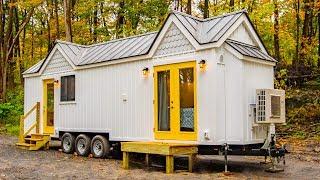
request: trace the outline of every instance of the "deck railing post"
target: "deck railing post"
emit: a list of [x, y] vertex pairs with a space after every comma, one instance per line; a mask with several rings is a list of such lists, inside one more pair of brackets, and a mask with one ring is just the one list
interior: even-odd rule
[[40, 127], [40, 102], [37, 102], [36, 109], [36, 133], [39, 133]]
[[24, 141], [24, 117], [22, 114], [20, 117], [20, 128], [19, 141], [22, 142]]

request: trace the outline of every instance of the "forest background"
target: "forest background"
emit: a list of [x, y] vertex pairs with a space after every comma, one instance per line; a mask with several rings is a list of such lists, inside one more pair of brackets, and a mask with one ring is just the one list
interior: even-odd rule
[[89, 0], [0, 0], [0, 122], [0, 131], [18, 135], [19, 116], [23, 114], [23, 81], [22, 72], [44, 58], [54, 45], [56, 39], [82, 44], [92, 44], [153, 31], [158, 31], [169, 12], [173, 9], [203, 18], [207, 18], [229, 12], [246, 9], [254, 25], [271, 55], [279, 61], [275, 69], [275, 88], [286, 89], [287, 125], [278, 128], [281, 135], [302, 139], [313, 138], [320, 140], [320, 0]]

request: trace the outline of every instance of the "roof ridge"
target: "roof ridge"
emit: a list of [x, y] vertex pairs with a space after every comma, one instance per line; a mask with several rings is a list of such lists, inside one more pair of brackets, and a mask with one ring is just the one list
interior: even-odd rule
[[177, 14], [181, 14], [181, 15], [189, 17], [199, 21], [204, 22], [219, 18], [221, 18], [227, 16], [233, 15], [241, 13], [247, 13], [247, 10], [246, 9], [242, 9], [242, 10], [232, 12], [220, 15], [214, 16], [213, 17], [204, 19], [196, 17], [197, 16], [193, 16], [189, 14], [175, 10], [171, 10], [170, 14], [171, 13]]
[[181, 15], [189, 17], [195, 20], [203, 22], [202, 21], [204, 20], [198, 17], [194, 16], [193, 16], [189, 14], [175, 10], [171, 10], [170, 13], [177, 14], [181, 14]]
[[224, 17], [237, 14], [242, 13], [247, 13], [247, 10], [246, 9], [242, 9], [242, 10], [232, 12], [220, 15], [214, 16], [210, 18], [205, 19], [201, 20], [204, 22], [209, 21], [215, 19]]
[[84, 45], [83, 45], [71, 42], [61, 40], [57, 39], [55, 41], [56, 43], [60, 43], [65, 44], [72, 45], [85, 48], [88, 46]]
[[142, 36], [146, 36], [151, 34], [155, 34], [159, 32], [157, 31], [152, 31], [154, 32], [150, 32], [142, 34], [131, 36], [126, 37], [117, 39], [115, 39], [103, 42], [95, 44], [92, 44], [87, 46], [88, 48], [101, 45], [107, 44], [113, 42], [122, 41], [120, 40], [125, 40], [133, 38], [141, 37]]

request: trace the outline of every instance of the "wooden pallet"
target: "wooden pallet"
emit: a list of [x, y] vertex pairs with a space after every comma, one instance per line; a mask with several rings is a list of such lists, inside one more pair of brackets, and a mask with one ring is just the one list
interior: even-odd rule
[[149, 164], [149, 154], [153, 154], [162, 155], [166, 156], [166, 173], [173, 173], [174, 171], [174, 156], [188, 155], [189, 164], [188, 168], [189, 172], [192, 172], [193, 166], [193, 160], [198, 151], [197, 145], [195, 144], [172, 143], [166, 142], [122, 142], [121, 145], [121, 150], [123, 153], [123, 168], [125, 169], [129, 169], [129, 153], [133, 152], [134, 153], [142, 153], [146, 154], [146, 162], [148, 166]]

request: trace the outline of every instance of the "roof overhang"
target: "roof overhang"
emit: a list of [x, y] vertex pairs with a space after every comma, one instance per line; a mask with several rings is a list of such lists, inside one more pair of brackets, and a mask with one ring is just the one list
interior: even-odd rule
[[238, 59], [246, 61], [251, 62], [267, 65], [271, 66], [275, 66], [276, 64], [276, 62], [268, 61], [257, 58], [244, 55], [235, 50], [234, 48], [227, 44], [224, 47], [226, 50], [238, 58]]

